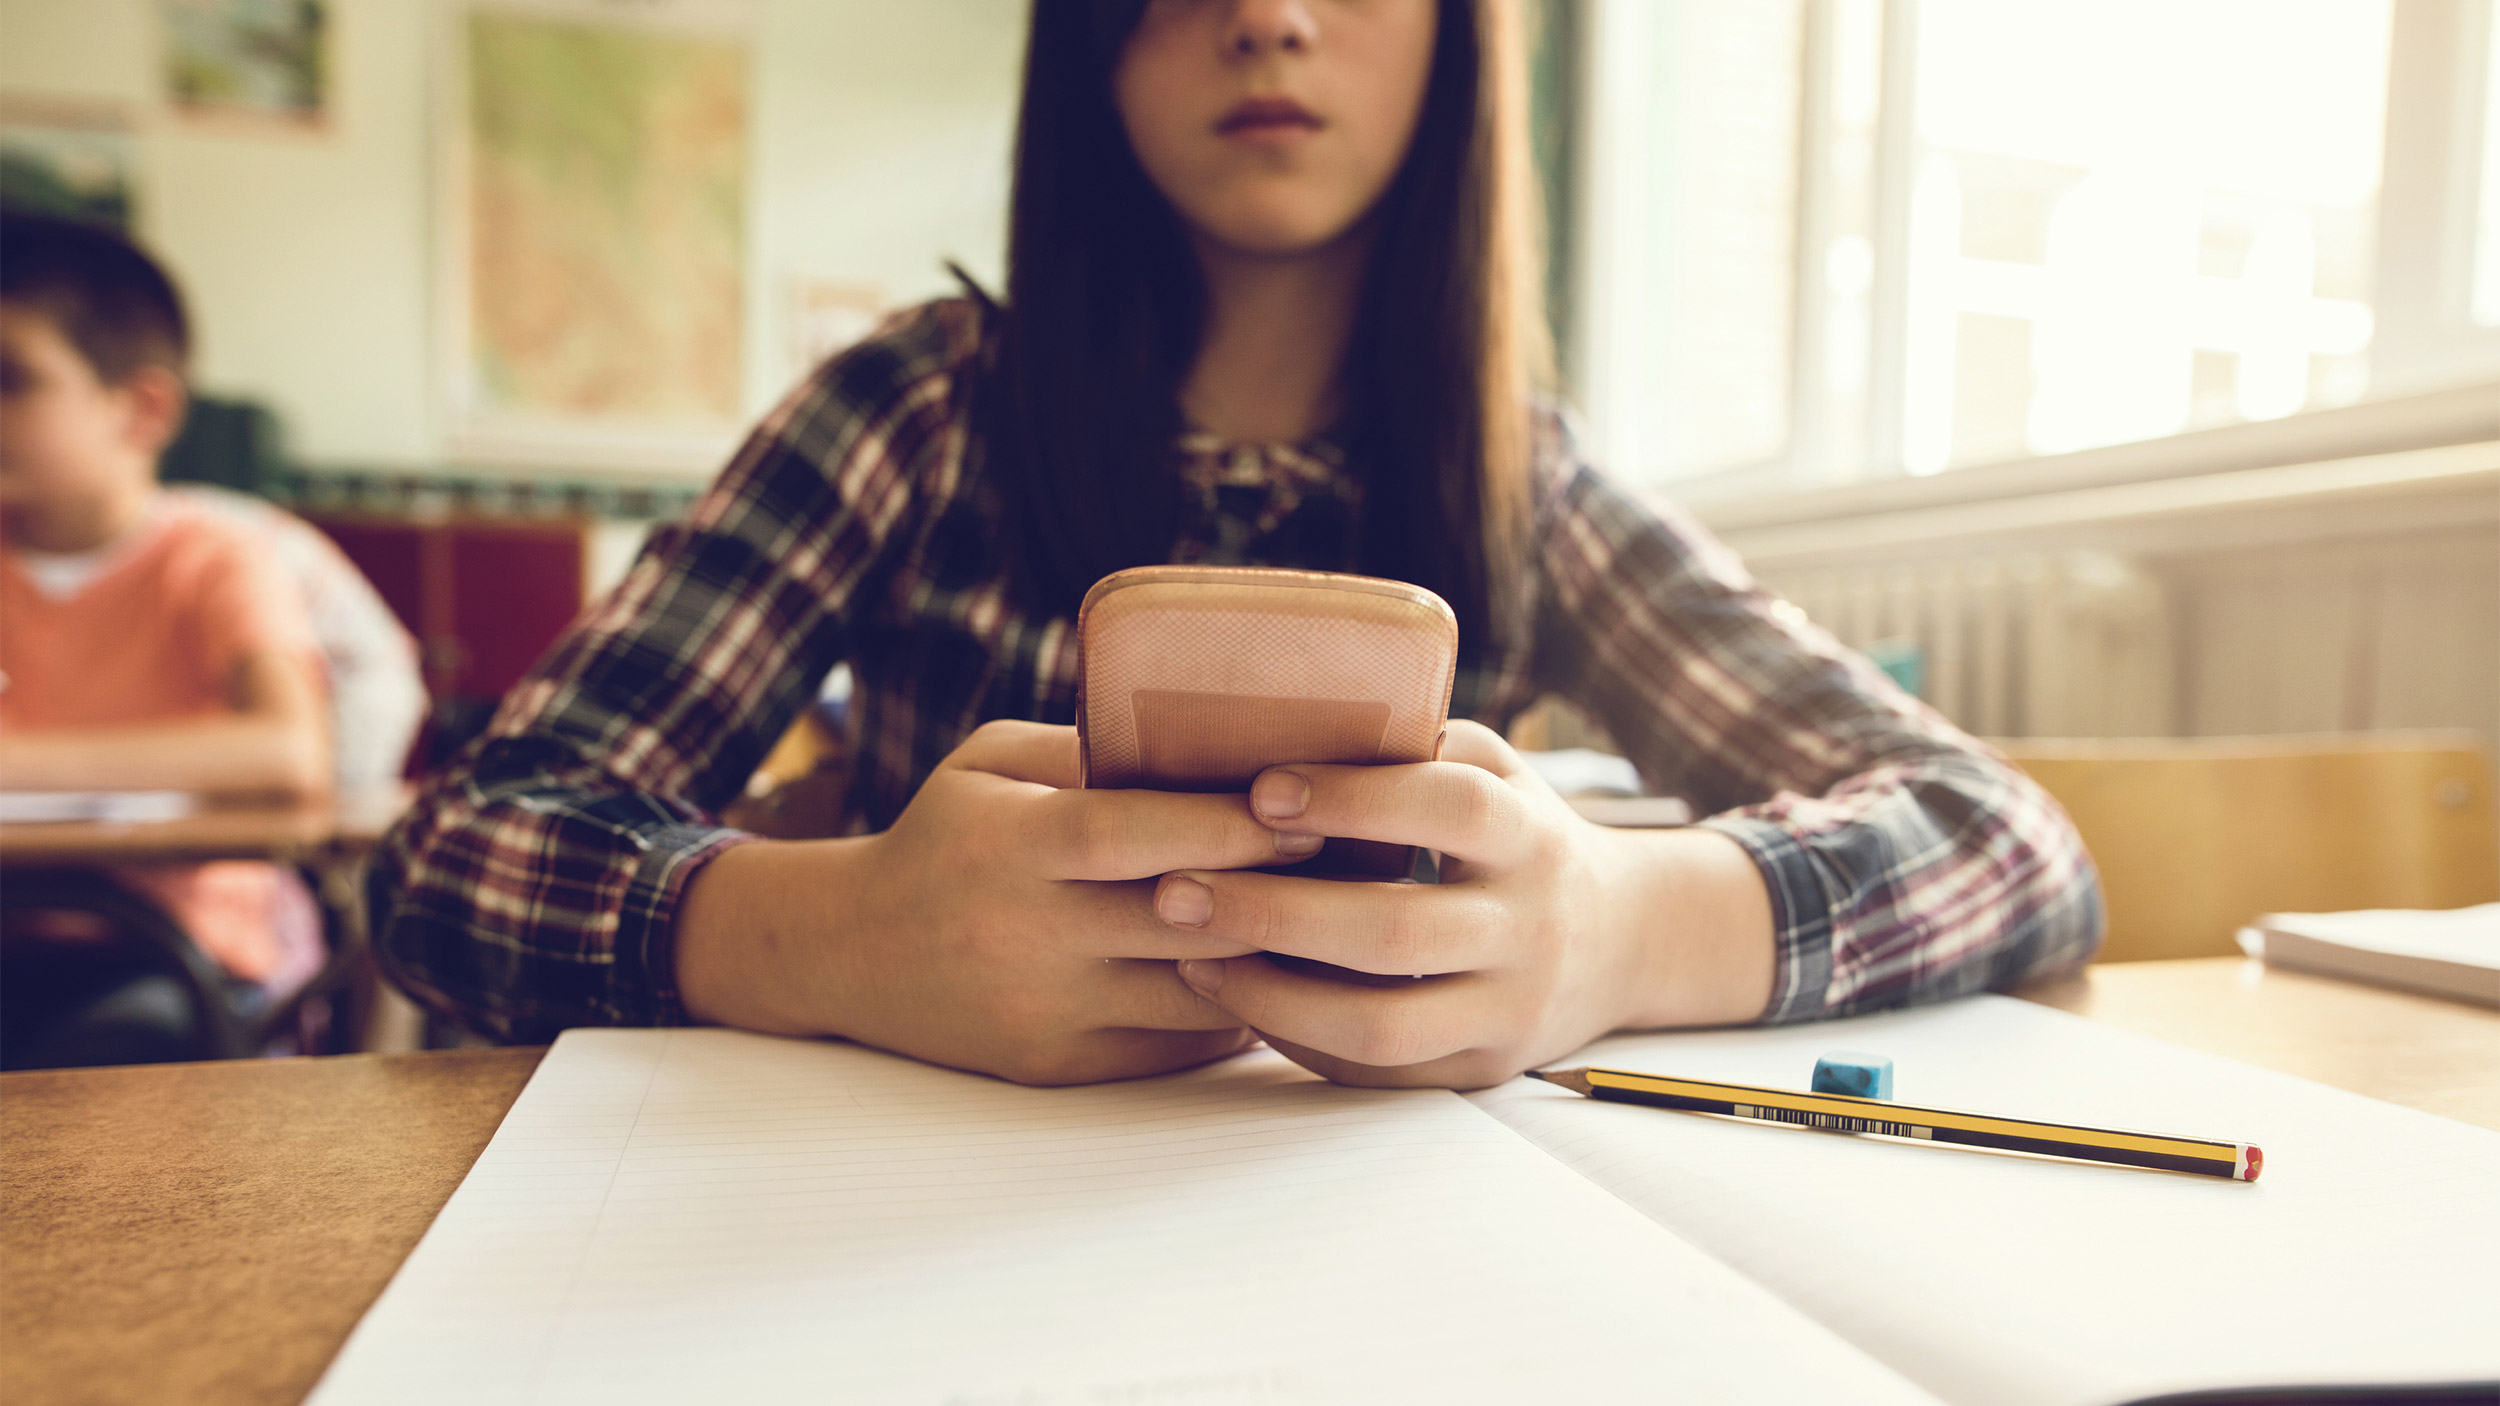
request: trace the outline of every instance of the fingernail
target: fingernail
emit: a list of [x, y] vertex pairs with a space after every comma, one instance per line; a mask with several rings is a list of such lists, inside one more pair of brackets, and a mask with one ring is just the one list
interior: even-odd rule
[[1195, 927], [1205, 923], [1212, 913], [1212, 892], [1206, 885], [1184, 877], [1170, 876], [1164, 881], [1156, 897], [1155, 904], [1157, 914], [1166, 921], [1177, 925]]
[[1221, 988], [1225, 972], [1224, 965], [1221, 961], [1206, 959], [1184, 959], [1177, 962], [1178, 971], [1185, 983], [1202, 995], [1212, 996]]
[[1282, 770], [1269, 770], [1255, 780], [1250, 794], [1254, 809], [1260, 816], [1283, 819], [1300, 816], [1308, 806], [1309, 786], [1307, 780], [1298, 773]]
[[1325, 836], [1311, 834], [1277, 832], [1274, 838], [1275, 846], [1280, 855], [1297, 858], [1306, 857], [1318, 851], [1325, 843]]

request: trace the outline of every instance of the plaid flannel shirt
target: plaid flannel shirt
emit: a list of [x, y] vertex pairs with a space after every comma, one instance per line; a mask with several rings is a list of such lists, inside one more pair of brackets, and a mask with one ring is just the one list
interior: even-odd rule
[[[966, 300], [916, 308], [824, 366], [772, 411], [688, 516], [657, 531], [618, 589], [587, 613], [506, 700], [485, 736], [429, 784], [378, 853], [368, 882], [374, 933], [388, 971], [423, 1001], [501, 1039], [542, 1040], [571, 1025], [683, 1022], [674, 976], [673, 919], [691, 876], [740, 836], [716, 818], [837, 663], [853, 667], [851, 831], [888, 827], [935, 765], [984, 720], [1072, 722], [1079, 664], [1072, 621], [1021, 613], [1001, 572], [1002, 509], [966, 430], [968, 389], [984, 363], [985, 314]], [[2068, 820], [2034, 784], [1753, 583], [1733, 556], [1692, 520], [1629, 495], [1579, 460], [1560, 416], [1539, 414], [1534, 515], [1517, 630], [1471, 650], [1455, 684], [1452, 712], [1501, 728], [1542, 693], [1563, 695], [1599, 720], [1658, 791], [1682, 796], [1759, 864], [1771, 896], [1778, 952], [1765, 1021], [1787, 1021], [1951, 997], [2081, 962], [2096, 948], [2103, 919], [2096, 877]], [[1171, 559], [1348, 570], [1362, 501], [1360, 479], [1327, 444], [1233, 447], [1193, 434], [1176, 446], [1185, 520]]]

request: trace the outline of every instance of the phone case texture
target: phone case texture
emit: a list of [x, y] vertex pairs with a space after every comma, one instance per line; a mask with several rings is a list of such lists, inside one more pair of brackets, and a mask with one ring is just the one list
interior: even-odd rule
[[1094, 586], [1079, 613], [1083, 686], [1079, 710], [1088, 787], [1239, 791], [1265, 766], [1291, 761], [1364, 764], [1431, 760], [1444, 727], [1456, 652], [1456, 619], [1437, 595], [1414, 585], [1349, 575], [1247, 568], [1150, 567], [1116, 573]]

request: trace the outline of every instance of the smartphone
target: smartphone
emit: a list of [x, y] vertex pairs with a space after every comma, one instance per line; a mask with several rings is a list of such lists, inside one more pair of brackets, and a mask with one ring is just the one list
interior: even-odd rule
[[[1437, 594], [1416, 585], [1356, 575], [1263, 568], [1154, 566], [1120, 571], [1102, 579], [1086, 594], [1078, 616], [1081, 676], [1078, 716], [1085, 787], [1240, 792], [1266, 767], [1285, 763], [1390, 764], [1435, 760], [1440, 751], [1456, 664], [1458, 631], [1454, 613]], [[1333, 839], [1317, 857], [1289, 868], [1291, 873], [1367, 878], [1409, 878], [1420, 861], [1412, 847]]]

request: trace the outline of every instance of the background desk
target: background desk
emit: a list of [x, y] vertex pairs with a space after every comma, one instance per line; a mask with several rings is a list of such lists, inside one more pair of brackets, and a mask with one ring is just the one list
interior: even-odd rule
[[[543, 1049], [503, 1050], [0, 1074], [0, 1382], [13, 1400], [57, 1402], [283, 1403], [302, 1397], [458, 1184], [543, 1055]], [[2261, 968], [2234, 958], [2108, 966], [2022, 994], [2102, 1021], [2500, 1129], [2500, 1012]]]
[[29, 867], [230, 859], [268, 859], [283, 862], [309, 862], [361, 854], [373, 848], [407, 804], [406, 788], [395, 786], [313, 802], [210, 807], [176, 820], [127, 824], [80, 822], [0, 825], [0, 865]]
[[[0, 873], [23, 876], [48, 872], [73, 895], [85, 897], [108, 882], [78, 877], [78, 872], [123, 864], [260, 859], [300, 867], [324, 912], [329, 950], [327, 963], [296, 1001], [328, 1001], [330, 1027], [347, 1048], [410, 1048], [420, 1042], [421, 1018], [413, 1007], [382, 984], [366, 953], [361, 893], [362, 864], [409, 802], [408, 788], [395, 784], [294, 803], [212, 804], [182, 819], [141, 823], [74, 822], [0, 825]], [[128, 921], [142, 927], [159, 953], [178, 955], [195, 991], [214, 993], [213, 971], [174, 918], [143, 902]], [[206, 1048], [261, 1049], [264, 1022], [279, 1030], [299, 1029], [292, 1003], [248, 1020], [228, 1015], [210, 1015], [211, 1029], [223, 1031]], [[65, 894], [38, 888], [15, 890], [19, 899], [37, 906]], [[194, 997], [203, 1007], [222, 1003], [211, 993]]]
[[2033, 1000], [2116, 1026], [2500, 1131], [2500, 1010], [2278, 969], [2239, 957], [2094, 965], [2070, 981], [2036, 986], [2019, 993]]

